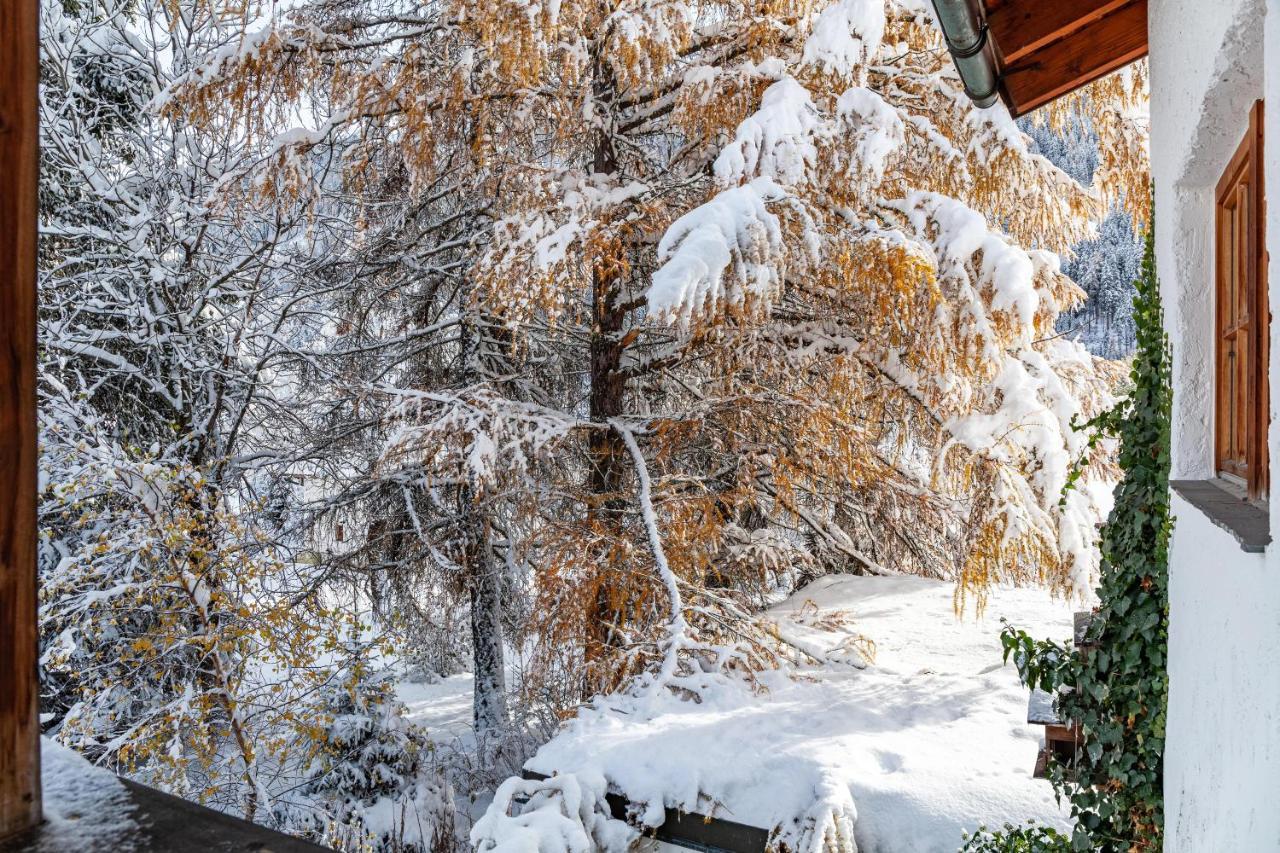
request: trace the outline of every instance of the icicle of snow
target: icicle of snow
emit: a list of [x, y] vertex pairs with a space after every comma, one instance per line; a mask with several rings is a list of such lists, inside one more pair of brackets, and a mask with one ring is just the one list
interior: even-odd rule
[[884, 35], [886, 20], [884, 0], [838, 0], [822, 11], [816, 20], [804, 45], [801, 64], [806, 67], [815, 67], [824, 72], [848, 77], [863, 69], [879, 50]]
[[653, 274], [647, 296], [650, 315], [666, 318], [686, 330], [696, 314], [712, 311], [723, 303], [742, 304], [749, 295], [768, 301], [781, 286], [782, 276], [779, 268], [784, 251], [780, 219], [768, 210], [765, 203], [784, 199], [784, 191], [771, 179], [763, 177], [721, 192], [708, 202], [687, 213], [670, 226], [659, 243], [658, 256], [663, 265]]

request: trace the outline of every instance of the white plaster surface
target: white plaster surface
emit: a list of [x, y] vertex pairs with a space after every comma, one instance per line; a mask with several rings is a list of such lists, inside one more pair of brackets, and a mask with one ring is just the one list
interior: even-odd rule
[[1174, 356], [1175, 402], [1173, 464], [1175, 478], [1205, 477], [1211, 473], [1213, 304], [1212, 236], [1214, 189], [1218, 178], [1245, 133], [1250, 104], [1262, 95], [1262, 23], [1265, 0], [1152, 0], [1150, 7], [1151, 124], [1152, 171], [1156, 189], [1157, 259]]
[[[1266, 853], [1280, 850], [1280, 550], [1270, 546], [1263, 555], [1244, 553], [1233, 538], [1176, 495], [1172, 502], [1176, 521], [1171, 552], [1169, 662], [1170, 686], [1165, 774], [1166, 850], [1181, 853]], [[1268, 93], [1265, 159], [1266, 185], [1280, 189], [1280, 0], [1150, 0], [1152, 170], [1156, 185], [1157, 259], [1174, 358], [1173, 477], [1198, 478], [1212, 475], [1213, 325], [1213, 206], [1216, 181], [1246, 131], [1250, 105]], [[1268, 208], [1269, 289], [1272, 306], [1280, 306], [1280, 203]], [[1271, 457], [1280, 464], [1280, 431], [1274, 415], [1280, 392], [1280, 383], [1272, 389]], [[1272, 326], [1271, 377], [1280, 376], [1280, 322]], [[1280, 531], [1280, 500], [1271, 500], [1272, 530]]]
[[1175, 495], [1172, 508], [1176, 518], [1171, 579], [1170, 658], [1170, 695], [1165, 766], [1166, 850], [1182, 853], [1266, 853], [1280, 849], [1280, 573], [1268, 556], [1243, 553], [1233, 538]]

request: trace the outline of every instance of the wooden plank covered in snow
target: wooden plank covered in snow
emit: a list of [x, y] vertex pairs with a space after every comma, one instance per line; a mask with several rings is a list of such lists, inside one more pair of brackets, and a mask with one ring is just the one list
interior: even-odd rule
[[[768, 845], [769, 832], [761, 828], [694, 812], [688, 812], [669, 807], [665, 811], [663, 823], [657, 828], [646, 831], [646, 835], [665, 843], [705, 853], [764, 853]], [[633, 810], [631, 803], [621, 793], [611, 792], [605, 796], [614, 819], [626, 821]], [[548, 775], [525, 769], [522, 774], [525, 779], [545, 780]]]
[[1037, 725], [1057, 725], [1061, 723], [1054, 706], [1055, 696], [1039, 689], [1031, 690], [1028, 706], [1027, 723]]

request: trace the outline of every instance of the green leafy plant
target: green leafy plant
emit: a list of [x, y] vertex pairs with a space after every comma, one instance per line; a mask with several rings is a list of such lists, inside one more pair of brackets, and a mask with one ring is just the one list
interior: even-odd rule
[[973, 835], [966, 834], [960, 853], [1071, 853], [1071, 839], [1050, 827], [1040, 826], [1031, 821], [1022, 826], [1006, 823], [1001, 830], [993, 831], [981, 826]]
[[[1100, 602], [1082, 651], [1032, 637], [1009, 625], [1001, 633], [1006, 660], [1013, 659], [1025, 685], [1057, 694], [1058, 714], [1082, 726], [1084, 744], [1071, 767], [1052, 761], [1048, 772], [1058, 794], [1068, 800], [1077, 823], [1070, 849], [1136, 853], [1160, 850], [1163, 830], [1162, 778], [1167, 699], [1168, 547], [1172, 525], [1168, 492], [1171, 405], [1170, 362], [1154, 261], [1154, 228], [1149, 228], [1135, 305], [1138, 347], [1131, 370], [1132, 387], [1120, 404], [1086, 424], [1096, 435], [1117, 437], [1123, 478], [1115, 493], [1115, 506], [1102, 531], [1103, 564], [1098, 594]], [[975, 850], [1030, 850], [1035, 847], [979, 847]]]

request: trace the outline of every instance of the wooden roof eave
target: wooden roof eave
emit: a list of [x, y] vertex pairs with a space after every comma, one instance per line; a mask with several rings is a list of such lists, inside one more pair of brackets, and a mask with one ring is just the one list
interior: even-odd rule
[[984, 14], [995, 46], [1001, 97], [1013, 116], [1018, 117], [1147, 55], [1147, 0], [984, 0]]

